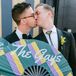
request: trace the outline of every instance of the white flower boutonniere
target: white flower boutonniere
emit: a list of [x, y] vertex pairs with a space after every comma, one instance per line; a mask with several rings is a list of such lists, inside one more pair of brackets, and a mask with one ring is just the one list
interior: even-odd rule
[[61, 37], [61, 45], [64, 45], [65, 41], [66, 43], [66, 38], [62, 36]]

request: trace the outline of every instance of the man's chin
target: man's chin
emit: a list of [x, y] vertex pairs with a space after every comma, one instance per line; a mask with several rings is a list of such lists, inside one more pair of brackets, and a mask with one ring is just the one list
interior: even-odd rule
[[36, 28], [37, 27], [36, 23], [35, 26], [31, 27], [33, 28]]
[[38, 22], [37, 24], [36, 22], [36, 26], [39, 26]]

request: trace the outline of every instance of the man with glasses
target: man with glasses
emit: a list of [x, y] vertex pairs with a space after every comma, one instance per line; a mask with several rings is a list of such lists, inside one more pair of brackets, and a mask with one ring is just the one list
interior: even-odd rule
[[18, 27], [17, 28], [15, 31], [6, 37], [5, 38], [8, 42], [12, 43], [21, 39], [31, 39], [32, 38], [31, 35], [29, 35], [30, 30], [37, 25], [35, 25], [34, 13], [33, 8], [32, 10], [31, 4], [23, 2], [21, 3], [16, 4], [12, 10], [12, 17], [13, 19], [16, 23]]

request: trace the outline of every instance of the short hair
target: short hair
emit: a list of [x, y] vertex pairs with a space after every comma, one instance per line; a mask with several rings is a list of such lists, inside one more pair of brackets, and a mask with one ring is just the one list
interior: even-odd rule
[[43, 6], [43, 8], [49, 11], [51, 11], [52, 14], [54, 14], [54, 12], [52, 6], [51, 6], [47, 4], [41, 3], [37, 5], [36, 5], [35, 9], [36, 8], [40, 6]]
[[19, 16], [25, 11], [23, 10], [29, 9], [27, 8], [31, 7], [31, 4], [23, 2], [21, 3], [19, 3], [14, 6], [12, 10], [12, 17], [15, 22], [16, 22], [17, 26], [20, 22]]

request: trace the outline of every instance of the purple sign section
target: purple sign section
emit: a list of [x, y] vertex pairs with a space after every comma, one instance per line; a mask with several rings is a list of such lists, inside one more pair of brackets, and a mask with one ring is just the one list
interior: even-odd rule
[[59, 51], [57, 50], [56, 49], [53, 45], [49, 46], [51, 47], [51, 49], [55, 55], [59, 54]]
[[19, 75], [20, 75], [20, 73], [17, 68], [16, 64], [15, 64], [13, 59], [10, 53], [6, 53], [5, 56], [6, 56], [9, 63], [14, 73], [14, 74]]
[[[29, 44], [27, 45], [32, 54], [32, 55], [36, 62], [36, 59], [34, 55], [36, 54], [36, 53], [31, 44]], [[36, 63], [39, 65], [41, 65], [41, 62], [39, 61]]]
[[55, 68], [51, 65], [50, 66], [50, 62], [48, 60], [47, 64], [52, 72], [54, 76], [59, 76], [58, 73], [57, 73]]

